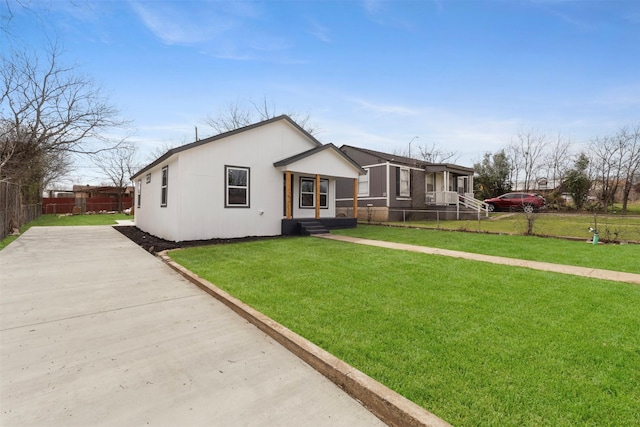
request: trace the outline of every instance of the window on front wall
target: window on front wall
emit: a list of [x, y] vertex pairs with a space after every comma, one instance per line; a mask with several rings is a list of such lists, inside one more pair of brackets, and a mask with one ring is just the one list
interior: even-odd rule
[[[315, 178], [306, 178], [302, 177], [300, 181], [300, 208], [315, 208]], [[320, 179], [320, 208], [328, 208], [328, 197], [329, 179]]]
[[366, 174], [364, 175], [360, 175], [358, 178], [358, 195], [361, 196], [368, 196], [369, 194], [369, 177], [370, 169], [366, 168], [368, 169], [365, 169]]
[[137, 191], [137, 208], [140, 208], [141, 204], [141, 179], [138, 180]]
[[431, 192], [435, 191], [435, 174], [433, 173], [428, 173], [425, 175], [426, 179], [426, 191]]
[[245, 167], [225, 166], [225, 174], [226, 178], [225, 187], [225, 207], [249, 207], [250, 195], [250, 169]]
[[168, 166], [166, 166], [162, 168], [161, 193], [161, 207], [165, 207], [167, 206], [168, 188]]
[[399, 173], [398, 177], [399, 183], [399, 190], [398, 195], [401, 197], [410, 197], [411, 193], [410, 192], [410, 169], [399, 168]]

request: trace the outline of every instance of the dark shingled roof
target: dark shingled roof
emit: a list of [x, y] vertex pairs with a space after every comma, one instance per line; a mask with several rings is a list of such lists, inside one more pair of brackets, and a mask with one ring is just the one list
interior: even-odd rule
[[346, 145], [342, 145], [340, 149], [347, 148], [357, 150], [377, 157], [387, 161], [412, 166], [424, 168], [428, 171], [432, 172], [445, 170], [449, 170], [461, 172], [474, 172], [473, 168], [463, 166], [449, 163], [433, 163], [422, 160], [407, 157], [358, 147]]

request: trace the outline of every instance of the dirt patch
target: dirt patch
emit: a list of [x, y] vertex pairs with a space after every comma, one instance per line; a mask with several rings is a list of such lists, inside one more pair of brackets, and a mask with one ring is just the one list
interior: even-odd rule
[[112, 227], [146, 250], [153, 254], [167, 250], [182, 248], [242, 242], [270, 239], [281, 238], [283, 236], [264, 237], [253, 236], [241, 238], [229, 239], [219, 239], [199, 240], [176, 242], [168, 241], [157, 237], [145, 232], [134, 226], [114, 226]]

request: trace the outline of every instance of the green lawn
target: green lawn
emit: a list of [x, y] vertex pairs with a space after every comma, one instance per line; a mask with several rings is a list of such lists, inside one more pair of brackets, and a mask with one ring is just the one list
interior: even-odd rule
[[169, 253], [174, 260], [454, 425], [512, 426], [637, 425], [640, 411], [640, 286], [597, 280], [478, 262], [309, 238], [290, 238], [187, 249]]
[[[557, 236], [589, 239], [593, 235], [588, 231], [589, 227], [598, 228], [601, 240], [624, 241], [631, 241], [640, 242], [640, 216], [606, 215], [599, 215], [594, 219], [594, 215], [580, 214], [534, 213], [533, 233], [542, 236]], [[398, 225], [408, 225], [453, 230], [516, 234], [526, 234], [528, 226], [526, 214], [521, 213], [500, 213], [492, 214], [490, 219], [484, 218], [480, 220], [440, 221], [415, 221], [403, 223], [392, 223]], [[597, 220], [597, 227], [593, 226]]]
[[[32, 221], [21, 228], [20, 232], [23, 233], [32, 226], [74, 226], [97, 225], [116, 225], [116, 220], [131, 219], [134, 217], [123, 214], [102, 214], [80, 215], [60, 216], [53, 214], [48, 214], [46, 215], [42, 215], [34, 221]], [[2, 249], [18, 237], [19, 236], [7, 236], [6, 238], [0, 241], [0, 251]]]
[[416, 228], [395, 227], [361, 224], [354, 229], [333, 230], [332, 234], [337, 234], [377, 240], [390, 241], [446, 249], [523, 259], [635, 273], [640, 273], [640, 245], [635, 244], [621, 245], [595, 245], [584, 243], [587, 241], [577, 241], [529, 236], [484, 234]]

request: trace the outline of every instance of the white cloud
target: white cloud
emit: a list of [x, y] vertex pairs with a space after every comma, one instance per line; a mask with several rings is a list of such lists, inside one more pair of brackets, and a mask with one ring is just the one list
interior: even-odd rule
[[314, 21], [310, 21], [309, 24], [310, 28], [308, 31], [309, 33], [319, 40], [325, 43], [331, 43], [332, 41], [330, 34], [330, 29]]
[[417, 115], [421, 111], [407, 106], [398, 105], [374, 103], [362, 99], [356, 98], [351, 98], [346, 100], [355, 104], [361, 109], [367, 112], [377, 114], [391, 114], [405, 116]]
[[196, 44], [211, 40], [233, 28], [236, 22], [231, 16], [221, 13], [215, 8], [208, 7], [199, 14], [187, 13], [185, 8], [175, 7], [175, 3], [161, 2], [145, 3], [132, 1], [131, 6], [148, 29], [165, 44]]

